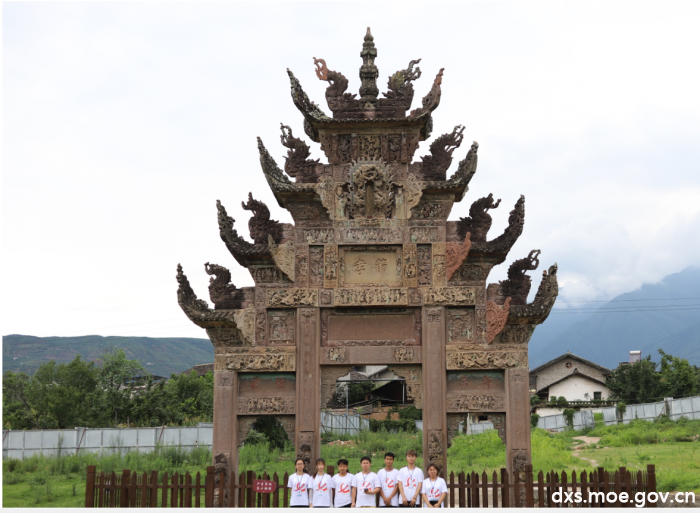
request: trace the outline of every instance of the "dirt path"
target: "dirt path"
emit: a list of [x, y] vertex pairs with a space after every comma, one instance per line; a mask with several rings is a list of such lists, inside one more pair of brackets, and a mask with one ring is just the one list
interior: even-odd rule
[[580, 455], [581, 451], [581, 446], [589, 444], [596, 444], [600, 441], [600, 437], [595, 437], [580, 436], [572, 438], [575, 440], [580, 441], [579, 447], [574, 449], [573, 454], [574, 457], [577, 457], [583, 460], [589, 461], [594, 468], [598, 466], [598, 461], [583, 457]]

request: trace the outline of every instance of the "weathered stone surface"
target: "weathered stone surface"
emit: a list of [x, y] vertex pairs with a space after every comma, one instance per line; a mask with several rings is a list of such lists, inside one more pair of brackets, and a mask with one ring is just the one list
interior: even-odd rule
[[277, 348], [229, 348], [225, 354], [215, 354], [215, 370], [229, 370], [243, 372], [274, 371], [294, 371], [296, 367], [296, 352], [294, 348], [288, 348], [281, 347]]

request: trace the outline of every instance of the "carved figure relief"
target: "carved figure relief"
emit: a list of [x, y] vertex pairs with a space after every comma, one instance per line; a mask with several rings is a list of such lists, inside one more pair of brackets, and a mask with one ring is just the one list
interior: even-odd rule
[[464, 395], [460, 396], [448, 396], [448, 403], [447, 407], [449, 412], [485, 411], [501, 411], [505, 410], [505, 397], [502, 395]]
[[314, 229], [312, 228], [302, 228], [296, 230], [297, 243], [304, 244], [333, 244], [335, 240], [334, 230], [325, 228]]
[[504, 328], [500, 335], [500, 339], [499, 340], [501, 344], [526, 344], [529, 340], [534, 330], [534, 327], [530, 325], [509, 325]]
[[323, 287], [325, 271], [324, 264], [324, 246], [309, 246], [309, 264], [310, 268], [309, 287]]
[[446, 243], [446, 254], [447, 276], [447, 280], [450, 281], [456, 271], [462, 264], [467, 257], [471, 247], [470, 233], [467, 233], [462, 244], [459, 244], [451, 242]]
[[313, 289], [267, 289], [267, 307], [290, 307], [313, 306], [317, 306], [317, 290]]
[[324, 271], [325, 272], [324, 279], [324, 288], [335, 288], [337, 285], [337, 275], [338, 253], [338, 246], [334, 245], [325, 246], [324, 258], [325, 262]]
[[418, 260], [418, 286], [428, 286], [432, 285], [432, 250], [430, 245], [419, 245], [417, 250]]
[[496, 336], [502, 331], [505, 326], [507, 321], [511, 298], [507, 297], [503, 306], [503, 307], [498, 306], [494, 301], [488, 301], [486, 310], [487, 318], [487, 343], [491, 344]]
[[475, 344], [475, 310], [472, 308], [447, 308], [447, 330], [448, 344]]
[[527, 450], [517, 450], [513, 453], [512, 460], [513, 464], [512, 465], [513, 470], [520, 472], [525, 472], [525, 468], [528, 463]]
[[296, 459], [300, 458], [304, 460], [305, 466], [305, 470], [310, 473], [312, 470], [311, 460], [313, 443], [313, 432], [300, 432], [298, 439], [297, 448], [297, 452]]
[[475, 305], [476, 292], [474, 287], [439, 287], [435, 288], [423, 289], [424, 299], [424, 304], [429, 305]]
[[394, 361], [397, 363], [412, 363], [415, 358], [415, 352], [413, 348], [408, 348], [402, 347], [404, 348], [398, 348], [394, 349]]
[[445, 243], [434, 243], [432, 248], [433, 264], [433, 277], [432, 282], [434, 287], [444, 287], [446, 278], [446, 247]]
[[420, 306], [422, 303], [422, 294], [420, 290], [416, 288], [411, 288], [413, 289], [409, 289], [408, 298], [409, 296], [409, 305], [414, 306]]
[[341, 242], [350, 243], [403, 243], [403, 234], [401, 228], [347, 228], [340, 231]]
[[374, 164], [361, 164], [356, 167], [352, 175], [352, 200], [351, 213], [353, 218], [373, 217], [386, 218], [388, 214], [389, 200], [389, 186], [385, 172], [382, 166]]
[[331, 290], [321, 290], [320, 293], [320, 305], [323, 306], [332, 306], [333, 304], [333, 291]]
[[411, 243], [430, 243], [443, 241], [445, 240], [444, 229], [436, 227], [411, 227], [409, 233], [409, 238]]
[[406, 208], [406, 219], [411, 219], [413, 208], [419, 204], [422, 194], [422, 185], [414, 175], [409, 175], [406, 180], [406, 184], [404, 193], [404, 197]]
[[256, 325], [255, 330], [256, 344], [262, 346], [266, 345], [267, 335], [267, 312], [264, 308], [262, 309], [256, 309]]
[[447, 203], [429, 202], [423, 202], [414, 207], [412, 211], [412, 217], [419, 220], [426, 219], [446, 219], [448, 216], [451, 209], [451, 204]]
[[335, 306], [384, 306], [388, 305], [403, 306], [408, 306], [407, 289], [403, 288], [366, 288], [345, 288], [336, 290], [334, 296], [334, 302]]
[[360, 153], [359, 157], [361, 160], [372, 161], [376, 161], [381, 160], [381, 144], [379, 136], [360, 136], [359, 141], [359, 149]]
[[335, 219], [335, 183], [332, 178], [328, 176], [324, 176], [319, 179], [319, 182], [316, 186], [316, 191], [320, 198], [323, 206], [327, 212], [330, 219]]
[[322, 359], [322, 363], [334, 364], [335, 363], [341, 364], [347, 362], [347, 349], [342, 347], [334, 347], [330, 348], [321, 350]]
[[403, 247], [404, 265], [403, 263], [404, 275], [404, 285], [408, 287], [417, 287], [418, 283], [417, 250], [417, 246], [412, 244], [405, 244]]
[[276, 310], [270, 309], [268, 311], [269, 339], [271, 345], [295, 345], [296, 313], [294, 309], [284, 309]]
[[447, 370], [490, 368], [500, 369], [527, 366], [527, 353], [519, 352], [485, 352], [481, 351], [475, 352], [470, 352], [462, 351], [448, 347], [447, 350]]
[[442, 468], [443, 462], [443, 453], [442, 432], [438, 430], [432, 430], [428, 432], [428, 458], [430, 462], [435, 464]]
[[237, 412], [240, 415], [278, 414], [295, 414], [295, 397], [267, 397], [253, 398], [247, 397], [245, 398], [239, 398]]
[[295, 278], [295, 287], [304, 288], [309, 287], [308, 281], [309, 265], [309, 246], [305, 245], [300, 245], [296, 247], [296, 253], [294, 257], [295, 266], [295, 270], [294, 274]]
[[215, 371], [220, 370], [243, 371], [260, 371], [264, 370], [273, 371], [295, 371], [295, 348], [241, 348], [243, 349], [232, 348], [225, 354], [215, 354]]

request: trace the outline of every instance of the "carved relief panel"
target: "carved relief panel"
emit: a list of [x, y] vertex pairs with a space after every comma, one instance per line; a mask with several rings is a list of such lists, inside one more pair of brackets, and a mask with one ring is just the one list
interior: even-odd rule
[[464, 351], [457, 348], [460, 346], [447, 346], [447, 369], [451, 370], [470, 369], [499, 369], [523, 367], [527, 367], [527, 353], [518, 351]]
[[414, 288], [418, 286], [418, 271], [417, 248], [416, 244], [404, 244], [403, 249], [403, 254], [404, 262], [403, 266], [404, 272], [404, 286], [411, 288], [412, 287]]
[[423, 287], [432, 285], [432, 249], [430, 245], [418, 245], [417, 248], [418, 275], [417, 279], [418, 285]]
[[316, 287], [324, 287], [324, 278], [325, 274], [324, 267], [324, 246], [309, 246], [309, 287], [313, 288]]
[[334, 296], [334, 306], [408, 306], [408, 290], [405, 288], [362, 288], [344, 288], [336, 290]]
[[475, 309], [470, 307], [458, 308], [450, 307], [446, 309], [447, 317], [447, 344], [475, 344]]
[[339, 270], [338, 287], [371, 286], [389, 286], [398, 287], [402, 286], [402, 246], [340, 246], [339, 251]]
[[229, 348], [225, 354], [215, 354], [215, 371], [221, 371], [225, 370], [245, 372], [268, 371], [294, 371], [296, 367], [296, 352], [294, 347], [280, 347], [278, 348]]
[[295, 345], [296, 316], [296, 311], [293, 309], [268, 309], [269, 345]]
[[338, 286], [338, 246], [334, 245], [326, 245], [324, 253], [324, 288], [334, 288]]
[[432, 282], [434, 287], [442, 287], [445, 285], [447, 268], [446, 270], [446, 248], [445, 243], [435, 243], [432, 245], [433, 267], [433, 278]]
[[301, 244], [296, 246], [295, 265], [295, 287], [300, 288], [305, 288], [309, 287], [309, 245]]

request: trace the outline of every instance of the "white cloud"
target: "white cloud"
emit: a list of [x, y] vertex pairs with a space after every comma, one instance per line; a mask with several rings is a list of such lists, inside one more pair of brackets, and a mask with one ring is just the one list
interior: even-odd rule
[[[379, 53], [380, 87], [384, 90], [387, 76], [419, 57], [424, 74], [416, 86], [416, 103], [427, 92], [438, 69], [445, 66], [442, 103], [435, 115], [435, 136], [464, 123], [466, 139], [480, 142], [480, 165], [466, 200], [454, 208], [452, 219], [467, 215], [470, 202], [491, 192], [504, 201], [494, 214], [493, 237], [503, 230], [509, 211], [521, 193], [527, 196], [526, 230], [504, 265], [492, 272], [491, 281], [504, 278], [508, 263], [535, 248], [542, 249], [542, 268], [557, 260], [568, 298], [607, 298], [697, 263], [700, 216], [700, 158], [698, 154], [700, 70], [693, 64], [700, 39], [695, 23], [700, 7], [693, 3], [566, 2], [520, 3], [327, 3], [10, 3], [4, 5], [3, 127], [4, 207], [4, 333], [48, 334], [133, 334], [205, 336], [185, 319], [175, 302], [175, 265], [181, 261], [199, 297], [207, 298], [206, 260], [231, 267], [236, 285], [252, 285], [251, 277], [233, 261], [218, 237], [215, 200], [220, 198], [244, 235], [249, 214], [239, 207], [249, 191], [268, 204], [276, 220], [292, 219], [276, 203], [260, 172], [255, 137], [259, 135], [280, 165], [286, 150], [279, 144], [279, 121], [291, 126], [298, 137], [303, 134], [301, 117], [291, 102], [285, 68], [292, 69], [311, 98], [325, 109], [324, 84], [314, 76], [312, 57], [325, 58], [330, 68], [346, 74], [353, 92], [359, 87], [359, 53], [371, 5], [371, 25]], [[311, 144], [313, 157], [325, 159], [317, 144]], [[469, 148], [467, 143], [455, 153], [461, 159]], [[416, 154], [426, 155], [429, 141]]]

